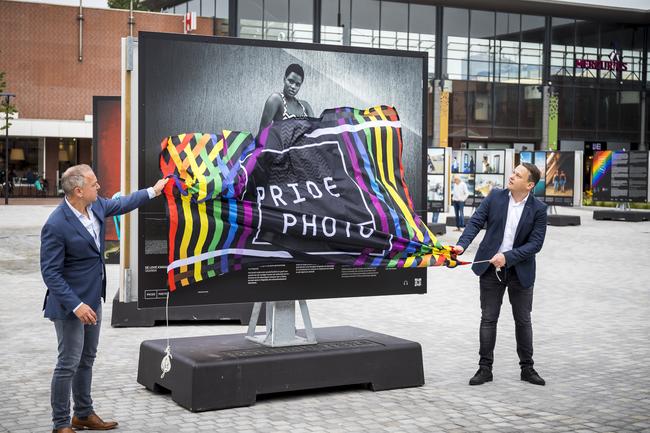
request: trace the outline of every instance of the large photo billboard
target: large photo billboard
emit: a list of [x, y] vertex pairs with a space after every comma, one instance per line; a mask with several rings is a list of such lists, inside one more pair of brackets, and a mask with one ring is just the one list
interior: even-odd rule
[[[427, 60], [425, 54], [417, 53], [237, 39], [150, 33], [139, 34], [139, 180], [141, 189], [151, 185], [161, 176], [159, 161], [162, 138], [185, 133], [222, 133], [226, 131], [249, 131], [256, 136], [271, 120], [293, 116], [319, 117], [324, 110], [337, 107], [367, 108], [380, 105], [395, 107], [401, 121], [403, 170], [414, 209], [426, 210], [427, 164], [425, 128]], [[270, 260], [268, 264], [250, 267], [178, 288], [170, 298], [170, 305], [184, 305], [414, 293], [424, 293], [426, 289], [426, 269], [384, 269], [345, 266], [329, 263], [286, 263]], [[167, 285], [168, 221], [163, 200], [155, 200], [139, 211], [139, 237], [138, 302], [141, 307], [163, 306]], [[300, 86], [290, 82], [296, 75], [300, 76]]]

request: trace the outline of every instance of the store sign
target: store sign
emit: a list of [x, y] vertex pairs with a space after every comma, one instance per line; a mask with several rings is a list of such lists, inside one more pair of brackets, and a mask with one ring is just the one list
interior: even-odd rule
[[577, 68], [601, 70], [620, 71], [627, 71], [628, 69], [627, 63], [622, 61], [622, 55], [620, 51], [615, 48], [609, 55], [609, 60], [600, 60], [578, 59], [575, 60], [575, 67]]

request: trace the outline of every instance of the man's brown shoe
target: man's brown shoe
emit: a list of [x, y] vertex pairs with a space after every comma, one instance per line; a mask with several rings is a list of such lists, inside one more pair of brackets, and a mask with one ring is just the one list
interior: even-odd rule
[[61, 427], [63, 428], [54, 429], [53, 428], [52, 433], [75, 433], [73, 429], [70, 427]]
[[116, 428], [118, 425], [118, 423], [114, 421], [104, 421], [98, 416], [94, 412], [85, 418], [80, 418], [76, 416], [73, 416], [72, 421], [72, 428], [79, 430], [110, 430]]

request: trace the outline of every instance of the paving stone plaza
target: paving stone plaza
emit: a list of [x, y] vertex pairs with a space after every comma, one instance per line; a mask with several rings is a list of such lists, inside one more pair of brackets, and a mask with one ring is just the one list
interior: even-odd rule
[[[477, 369], [479, 307], [478, 280], [469, 268], [429, 269], [427, 295], [314, 300], [309, 302], [314, 327], [350, 325], [419, 342], [422, 346], [426, 385], [421, 387], [380, 392], [351, 388], [259, 398], [255, 406], [193, 414], [174, 403], [169, 395], [154, 394], [136, 382], [139, 345], [143, 340], [165, 338], [165, 328], [110, 328], [111, 302], [104, 304], [102, 334], [94, 370], [93, 393], [96, 411], [105, 419], [118, 419], [121, 432], [184, 432], [207, 431], [240, 432], [501, 432], [520, 431], [561, 432], [650, 431], [650, 222], [632, 223], [592, 220], [592, 208], [560, 209], [561, 213], [581, 216], [581, 227], [549, 227], [544, 248], [538, 256], [533, 318], [536, 369], [547, 382], [545, 388], [520, 381], [512, 317], [506, 296], [499, 324], [493, 382], [471, 388], [467, 382]], [[0, 310], [0, 339], [2, 346], [0, 381], [0, 432], [51, 432], [49, 393], [51, 376], [56, 361], [56, 339], [53, 325], [41, 315], [44, 288], [39, 269], [39, 230], [55, 204], [0, 207], [0, 273], [2, 284]], [[170, 327], [170, 337], [244, 333], [244, 326], [230, 322], [221, 324], [179, 325]], [[108, 299], [112, 299], [117, 287], [118, 265], [108, 266]], [[459, 233], [450, 231], [440, 239], [447, 244], [454, 244]], [[472, 258], [481, 235], [465, 254]]]

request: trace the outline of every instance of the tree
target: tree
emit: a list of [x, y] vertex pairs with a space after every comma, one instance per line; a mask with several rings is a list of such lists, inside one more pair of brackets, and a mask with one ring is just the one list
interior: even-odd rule
[[[11, 103], [7, 104], [7, 98], [2, 97], [0, 101], [0, 115], [2, 118], [2, 122], [0, 122], [0, 131], [4, 132], [7, 127], [7, 125], [11, 127], [11, 123], [7, 124], [4, 118], [6, 114], [10, 115], [16, 112], [15, 106]], [[4, 71], [0, 71], [0, 93], [5, 92], [6, 86], [6, 74]]]
[[[131, 0], [108, 0], [107, 2], [109, 7], [117, 9], [123, 9], [130, 10]], [[133, 10], [142, 11], [152, 11], [152, 9], [146, 5], [144, 0], [133, 0]]]

